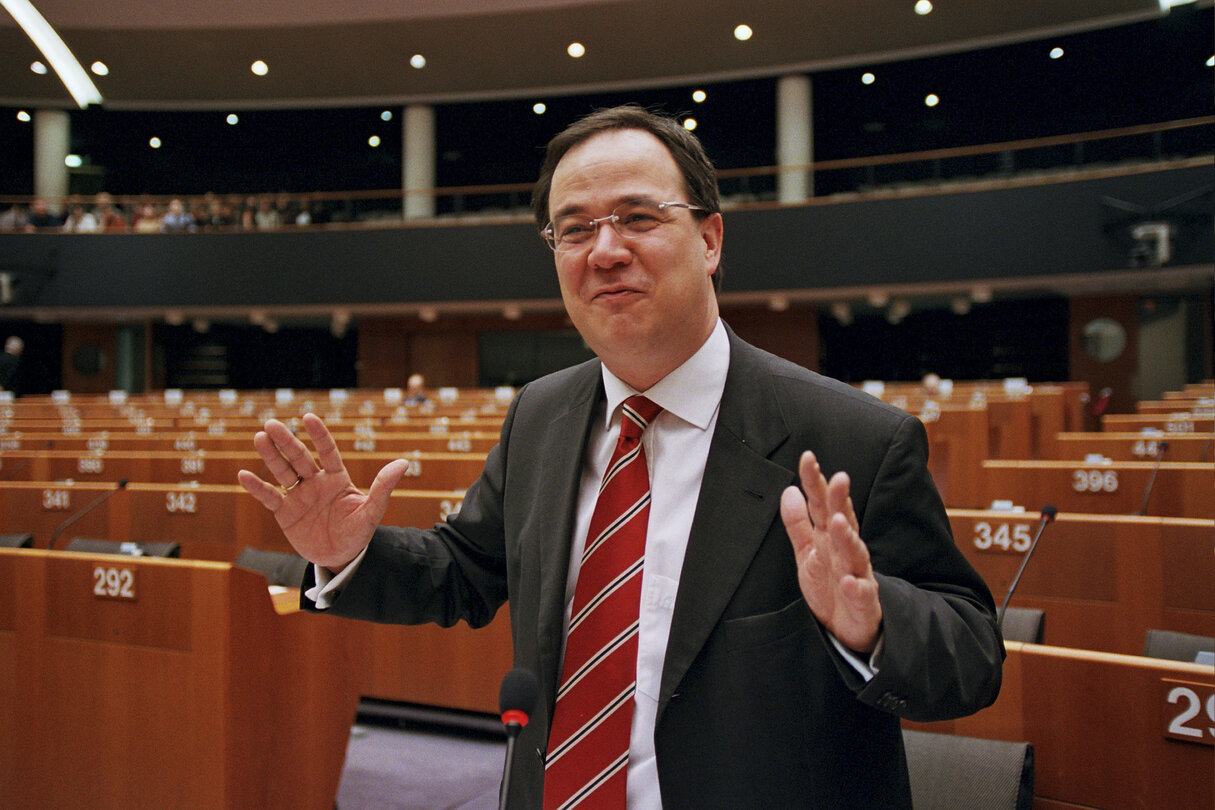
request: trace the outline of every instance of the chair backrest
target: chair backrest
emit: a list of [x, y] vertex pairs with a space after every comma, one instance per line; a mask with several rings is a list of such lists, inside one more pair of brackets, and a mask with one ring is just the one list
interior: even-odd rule
[[73, 538], [64, 550], [76, 552], [99, 553], [133, 556], [180, 557], [180, 544], [175, 542], [127, 541], [117, 541], [97, 539]]
[[28, 548], [32, 547], [33, 535], [26, 533], [11, 533], [7, 534], [0, 534], [0, 547], [7, 548]]
[[270, 584], [291, 587], [299, 587], [302, 583], [308, 562], [298, 554], [287, 552], [273, 552], [246, 546], [237, 557], [234, 564], [263, 574]]
[[1208, 651], [1215, 651], [1215, 637], [1148, 628], [1145, 638], [1144, 655], [1150, 657], [1189, 662], [1195, 662], [1199, 652]]
[[1011, 742], [903, 729], [903, 734], [914, 807], [918, 810], [955, 810], [960, 807], [972, 810], [1030, 810], [1033, 802], [1034, 765], [1032, 745], [1026, 742]]
[[1043, 643], [1044, 633], [1045, 615], [1043, 610], [1039, 609], [1008, 607], [1005, 611], [1001, 627], [1002, 634], [1005, 640], [1039, 644]]

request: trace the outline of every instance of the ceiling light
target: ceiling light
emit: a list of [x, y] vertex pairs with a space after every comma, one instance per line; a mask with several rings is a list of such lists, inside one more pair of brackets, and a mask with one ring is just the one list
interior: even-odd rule
[[929, 94], [925, 97], [924, 104], [929, 107], [933, 107], [937, 106], [940, 102], [940, 98], [935, 94]]
[[1207, 67], [1215, 67], [1215, 54], [1207, 59], [1205, 63]]
[[149, 141], [149, 146], [154, 149], [159, 149], [162, 145], [162, 140], [158, 137], [152, 137]]
[[91, 71], [98, 76], [107, 76], [109, 72], [108, 66], [103, 62], [99, 61], [94, 61], [90, 67]]
[[427, 62], [426, 58], [421, 54], [414, 54], [410, 59], [410, 65], [414, 68], [420, 70], [426, 66]]
[[734, 30], [734, 35], [737, 40], [742, 41], [748, 41], [753, 35], [753, 31], [751, 27], [745, 24], [739, 24]]
[[48, 69], [45, 64], [39, 61], [34, 61], [30, 66], [31, 71], [39, 75], [45, 75], [48, 73]]
[[19, 110], [16, 114], [17, 120], [18, 120], [24, 123], [28, 123], [32, 120], [30, 114], [25, 110]]
[[64, 161], [65, 165], [70, 168], [80, 168], [83, 164], [83, 160], [80, 155], [70, 154], [64, 157]]
[[368, 144], [373, 148], [379, 147], [381, 144], [381, 138], [377, 135], [371, 135], [368, 140]]
[[[28, 0], [0, 0], [0, 4], [8, 11], [54, 69], [78, 106], [83, 108], [93, 103], [102, 103], [102, 96], [83, 68], [56, 32]], [[32, 64], [31, 69], [38, 71]]]
[[707, 96], [706, 92], [702, 90], [698, 89], [692, 93], [692, 98], [694, 102], [698, 103], [702, 103], [706, 100]]
[[915, 4], [914, 9], [916, 14], [922, 16], [929, 14], [933, 10], [933, 6], [930, 0], [918, 0]]
[[567, 47], [567, 51], [570, 56], [574, 58], [580, 58], [585, 55], [585, 48], [580, 42], [573, 42]]
[[537, 115], [542, 115], [548, 110], [545, 104], [541, 102], [538, 102], [533, 105], [533, 112]]
[[255, 75], [264, 76], [268, 74], [268, 64], [262, 60], [257, 60], [252, 63], [250, 69]]
[[1053, 47], [1049, 53], [1050, 58], [1054, 60], [1061, 58], [1064, 54], [1064, 50], [1060, 47]]
[[683, 123], [683, 127], [690, 132], [693, 131], [697, 128], [698, 124], [697, 119], [690, 117], [684, 119]]
[[871, 72], [867, 72], [862, 75], [861, 79], [862, 83], [866, 85], [872, 85], [875, 81], [875, 75]]
[[230, 125], [235, 125], [239, 122], [239, 118], [237, 114], [233, 113], [226, 116], [226, 122]]
[[387, 122], [391, 121], [393, 117], [393, 112], [389, 110], [385, 110], [381, 113], [380, 118], [381, 120]]

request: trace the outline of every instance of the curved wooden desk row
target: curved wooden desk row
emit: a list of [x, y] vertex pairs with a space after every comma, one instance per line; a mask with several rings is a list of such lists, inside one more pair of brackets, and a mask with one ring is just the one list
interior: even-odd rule
[[0, 796], [8, 807], [173, 808], [333, 808], [358, 698], [356, 677], [362, 659], [348, 630], [354, 623], [303, 614], [290, 603], [273, 604], [262, 576], [219, 563], [0, 549], [0, 710]]
[[[203, 430], [144, 434], [128, 431], [108, 433], [71, 435], [55, 432], [24, 433], [0, 435], [0, 452], [28, 451], [109, 452], [225, 452], [248, 453], [252, 445], [252, 434], [248, 432], [226, 432], [218, 435]], [[362, 452], [459, 452], [488, 453], [499, 440], [499, 432], [467, 431], [421, 432], [416, 429], [391, 428], [360, 432], [334, 431], [332, 435], [341, 453]]]
[[933, 724], [904, 723], [909, 728], [993, 739], [1030, 742], [1035, 749], [1035, 810], [1163, 810], [1167, 808], [1211, 808], [1215, 802], [1215, 670], [1207, 666], [1131, 656], [1008, 642], [1001, 694], [994, 705], [968, 718]]
[[1161, 433], [1157, 434], [1098, 432], [1080, 433], [1065, 432], [1057, 434], [1045, 458], [1060, 460], [1082, 460], [1090, 455], [1098, 454], [1115, 461], [1155, 461], [1163, 451], [1162, 461], [1202, 463], [1215, 463], [1215, 433]]
[[1088, 514], [1138, 515], [1147, 496], [1145, 515], [1215, 519], [1215, 464], [1180, 462], [1126, 462], [1090, 463], [1083, 461], [1010, 461], [988, 460], [982, 462], [977, 487], [979, 505], [986, 506], [998, 500], [1012, 500], [1015, 505], [1031, 508], [1053, 503], [1061, 512]]
[[[1125, 654], [1141, 654], [1147, 629], [1155, 628], [1215, 637], [1215, 520], [1061, 514], [1046, 528], [1022, 576], [1011, 605], [1045, 610], [1045, 642], [1052, 645]], [[949, 510], [955, 542], [990, 587], [998, 604], [1002, 602], [1041, 521], [1037, 512], [1016, 513], [979, 510]]]
[[[119, 492], [112, 484], [45, 482], [0, 482], [0, 533], [32, 533], [34, 548], [46, 548], [55, 530], [106, 492], [112, 496], [64, 530], [55, 547], [62, 549], [72, 537], [118, 540], [178, 542], [185, 558], [232, 561], [244, 546], [276, 551], [291, 551], [272, 515], [238, 485], [176, 485], [132, 483]], [[463, 491], [396, 490], [391, 496], [386, 521], [395, 525], [430, 526], [461, 507]]]
[[[189, 482], [212, 484], [236, 483], [238, 472], [243, 469], [257, 473], [263, 470], [263, 461], [251, 447], [243, 451], [159, 451], [109, 450], [101, 452], [48, 450], [16, 450], [0, 453], [0, 479], [8, 481], [57, 481], [114, 482], [124, 479], [132, 482], [178, 484]], [[382, 467], [396, 458], [407, 457], [411, 464], [402, 481], [405, 486], [435, 490], [464, 489], [478, 477], [484, 464], [485, 454], [468, 452], [410, 453], [377, 452], [348, 452], [342, 459], [353, 480], [360, 486], [368, 486]]]

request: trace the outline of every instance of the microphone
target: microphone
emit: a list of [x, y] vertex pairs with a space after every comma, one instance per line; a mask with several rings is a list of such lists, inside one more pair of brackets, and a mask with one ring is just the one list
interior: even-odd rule
[[1057, 510], [1055, 506], [1047, 504], [1040, 509], [1041, 521], [1034, 537], [1011, 584], [998, 613], [998, 627], [1002, 627], [1005, 612], [1017, 585], [1035, 548], [1047, 525], [1057, 517]]
[[530, 671], [516, 667], [506, 674], [500, 687], [499, 702], [501, 717], [507, 731], [507, 746], [504, 765], [504, 771], [500, 791], [499, 810], [507, 810], [511, 774], [517, 737], [524, 726], [528, 723], [530, 714], [538, 698], [539, 686], [537, 677]]
[[1137, 514], [1139, 516], [1146, 516], [1148, 505], [1154, 486], [1161, 463], [1169, 447], [1168, 441], [1159, 441], [1157, 444], [1157, 449], [1154, 466], [1145, 490], [1141, 506]]
[[48, 544], [47, 549], [53, 549], [55, 543], [59, 537], [66, 529], [107, 500], [119, 491], [123, 490], [128, 485], [128, 479], [123, 478], [119, 480], [114, 488], [106, 491], [84, 507], [72, 515], [55, 529]]

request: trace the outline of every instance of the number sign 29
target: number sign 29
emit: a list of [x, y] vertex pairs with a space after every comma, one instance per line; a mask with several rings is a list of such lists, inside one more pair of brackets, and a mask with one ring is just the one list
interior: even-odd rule
[[1164, 734], [1167, 738], [1215, 746], [1215, 685], [1162, 679]]

